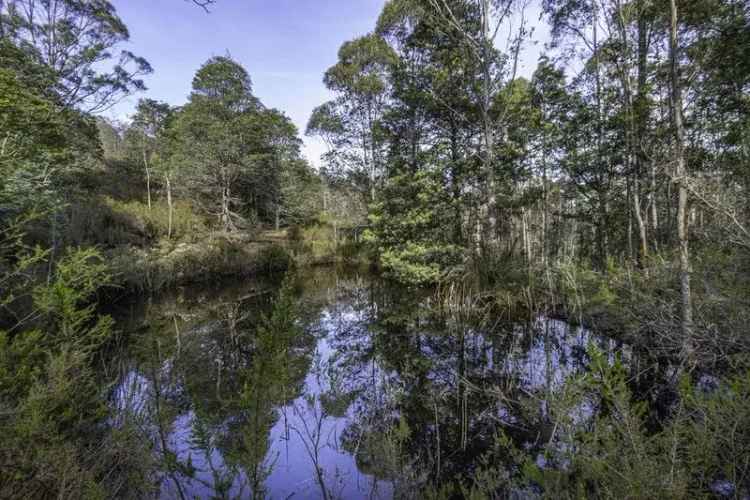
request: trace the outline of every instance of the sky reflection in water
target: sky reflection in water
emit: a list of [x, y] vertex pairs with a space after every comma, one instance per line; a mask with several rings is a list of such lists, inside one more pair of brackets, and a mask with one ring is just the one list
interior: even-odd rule
[[[618, 348], [611, 342], [557, 320], [538, 318], [531, 322], [502, 324], [490, 332], [471, 324], [446, 329], [446, 323], [431, 313], [418, 294], [401, 292], [365, 275], [321, 269], [297, 276], [294, 297], [298, 335], [281, 346], [275, 334], [260, 339], [264, 317], [271, 316], [278, 293], [278, 283], [253, 282], [217, 290], [186, 290], [151, 304], [134, 305], [125, 321], [135, 340], [120, 383], [111, 398], [124, 415], [136, 416], [144, 433], [154, 442], [163, 498], [248, 498], [256, 496], [275, 498], [387, 498], [407, 494], [407, 481], [425, 480], [440, 467], [440, 477], [452, 477], [471, 467], [491, 439], [492, 429], [500, 425], [519, 426], [518, 409], [491, 396], [498, 390], [542, 394], [562, 384], [567, 376], [585, 367], [587, 346], [594, 341], [608, 353]], [[444, 450], [462, 448], [437, 462], [434, 443], [439, 434]], [[399, 430], [408, 429], [408, 440]], [[527, 429], [529, 436], [541, 429]]]

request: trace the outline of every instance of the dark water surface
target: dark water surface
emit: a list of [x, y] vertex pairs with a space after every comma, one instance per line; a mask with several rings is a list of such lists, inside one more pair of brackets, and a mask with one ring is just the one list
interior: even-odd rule
[[586, 367], [586, 347], [593, 342], [607, 354], [621, 348], [613, 342], [557, 320], [538, 317], [517, 321], [437, 307], [435, 296], [392, 287], [366, 273], [320, 268], [292, 276], [281, 292], [281, 277], [210, 288], [187, 288], [152, 301], [131, 304], [118, 313], [118, 323], [128, 334], [128, 349], [120, 368], [121, 377], [110, 398], [122, 417], [135, 420], [153, 447], [155, 470], [162, 498], [383, 498], [419, 496], [420, 488], [473, 474], [501, 429], [530, 455], [555, 432], [541, 419], [529, 423], [529, 404], [543, 414], [546, 397], [570, 375]]

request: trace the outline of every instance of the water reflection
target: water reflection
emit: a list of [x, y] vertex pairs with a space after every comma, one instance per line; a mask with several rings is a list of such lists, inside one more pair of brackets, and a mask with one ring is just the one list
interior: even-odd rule
[[439, 486], [476, 470], [501, 429], [531, 454], [551, 433], [544, 419], [545, 396], [586, 365], [586, 348], [592, 341], [609, 353], [620, 347], [555, 319], [537, 318], [521, 322], [495, 322], [489, 327], [485, 317], [465, 317], [432, 306], [433, 297], [395, 288], [361, 273], [317, 269], [277, 283], [260, 281], [212, 290], [184, 290], [154, 303], [135, 304], [119, 320], [130, 332], [130, 348], [112, 399], [122, 417], [133, 419], [153, 445], [159, 496], [166, 498], [367, 498], [416, 497], [425, 486]]

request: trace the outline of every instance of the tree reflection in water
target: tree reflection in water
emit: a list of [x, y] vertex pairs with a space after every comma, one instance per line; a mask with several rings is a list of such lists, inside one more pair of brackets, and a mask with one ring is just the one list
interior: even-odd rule
[[555, 320], [536, 318], [530, 321], [490, 321], [498, 316], [476, 304], [440, 301], [437, 294], [396, 288], [362, 273], [320, 269], [298, 273], [279, 283], [256, 281], [248, 284], [208, 290], [184, 290], [155, 303], [136, 305], [126, 322], [132, 339], [120, 384], [114, 392], [113, 402], [126, 414], [138, 417], [144, 437], [152, 442], [159, 469], [155, 471], [162, 497], [177, 498], [353, 498], [418, 497], [428, 488], [438, 491], [448, 485], [482, 483], [485, 488], [498, 490], [522, 465], [516, 452], [508, 452], [508, 441], [531, 458], [555, 433], [546, 416], [545, 402], [567, 376], [586, 366], [586, 346], [593, 341], [608, 353], [621, 347]]

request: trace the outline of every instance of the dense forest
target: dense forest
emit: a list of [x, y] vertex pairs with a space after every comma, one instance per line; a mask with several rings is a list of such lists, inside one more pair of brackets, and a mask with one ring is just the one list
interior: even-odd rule
[[[282, 403], [289, 399], [292, 369], [281, 353], [300, 352], [304, 319], [292, 304], [295, 276], [314, 266], [358, 266], [403, 294], [382, 300], [385, 359], [423, 385], [425, 366], [394, 359], [394, 352], [423, 350], [420, 344], [394, 347], [406, 333], [393, 325], [420, 323], [413, 311], [400, 315], [408, 297], [422, 297], [431, 321], [460, 339], [460, 365], [454, 386], [418, 403], [397, 405], [377, 430], [383, 442], [350, 443], [359, 464], [393, 484], [390, 496], [406, 498], [748, 498], [750, 485], [750, 3], [737, 0], [387, 0], [371, 32], [341, 45], [336, 63], [321, 76], [332, 99], [315, 107], [304, 134], [324, 141], [327, 151], [316, 169], [303, 157], [300, 133], [284, 112], [264, 105], [247, 70], [229, 55], [211, 57], [195, 72], [190, 93], [179, 107], [150, 98], [143, 79], [153, 71], [146, 57], [122, 49], [131, 35], [108, 0], [0, 0], [0, 498], [140, 498], [159, 495], [159, 481], [190, 472], [192, 465], [170, 451], [161, 428], [168, 411], [156, 405], [159, 445], [144, 437], [144, 425], [122, 416], [112, 403], [120, 351], [138, 343], [123, 332], [107, 309], [133, 296], [152, 297], [177, 287], [263, 275], [287, 277], [250, 336], [231, 337], [250, 346], [237, 374], [224, 377], [244, 402], [254, 376]], [[611, 355], [585, 345], [586, 369], [559, 385], [520, 391], [469, 377], [464, 356], [466, 336], [500, 323], [544, 316], [594, 331], [627, 347]], [[540, 22], [550, 26], [551, 37], [530, 79], [520, 75], [520, 61]], [[126, 96], [138, 97], [128, 121], [107, 119], [104, 114]], [[219, 9], [224, 1], [172, 1], [176, 9]], [[317, 461], [313, 463], [321, 498], [335, 498]], [[257, 466], [251, 490], [234, 496], [265, 497]], [[221, 397], [218, 377], [216, 406], [231, 407], [232, 393]], [[213, 497], [232, 497], [231, 481]], [[502, 401], [516, 418], [495, 411]], [[533, 6], [542, 12], [540, 20], [528, 17]], [[417, 430], [411, 414], [428, 421]], [[258, 426], [266, 433], [277, 416]], [[547, 429], [534, 435], [530, 421]], [[235, 453], [260, 453], [250, 445]]]

